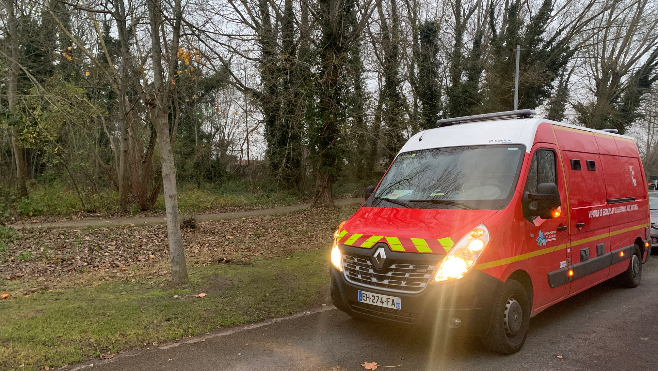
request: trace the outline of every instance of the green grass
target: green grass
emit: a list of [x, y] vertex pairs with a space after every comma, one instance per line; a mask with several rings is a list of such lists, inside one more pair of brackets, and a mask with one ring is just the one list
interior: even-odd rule
[[[297, 312], [328, 302], [328, 280], [327, 249], [302, 252], [288, 258], [273, 260], [253, 260], [245, 265], [215, 265], [191, 268], [189, 284], [178, 289], [165, 281], [155, 280], [145, 274], [132, 282], [105, 282], [95, 286], [86, 284], [55, 291], [36, 293], [28, 297], [17, 297], [0, 301], [1, 324], [0, 329], [0, 369], [14, 369], [24, 365], [25, 369], [38, 369], [80, 362], [87, 358], [131, 348], [208, 332], [216, 328], [242, 324]], [[0, 279], [0, 292], [30, 283], [7, 282]], [[200, 292], [208, 294], [203, 298], [197, 297]]]
[[[107, 214], [118, 214], [118, 193], [112, 190], [106, 190], [95, 193], [83, 192], [84, 208], [77, 193], [73, 189], [57, 183], [47, 185], [36, 185], [30, 188], [29, 196], [21, 199], [11, 195], [4, 195], [0, 201], [0, 219], [16, 215], [24, 217], [43, 216], [57, 217], [74, 215], [84, 212]], [[192, 213], [205, 212], [224, 207], [257, 206], [286, 205], [301, 202], [303, 197], [291, 193], [285, 190], [279, 190], [272, 185], [265, 182], [251, 182], [247, 180], [233, 180], [222, 185], [204, 184], [199, 188], [190, 184], [179, 183], [179, 210], [185, 213]], [[156, 211], [165, 211], [164, 196], [160, 194], [153, 208]], [[129, 213], [135, 214], [139, 212], [138, 206], [133, 204]]]
[[[192, 185], [184, 185], [180, 187], [178, 198], [180, 211], [185, 213], [216, 209], [221, 207], [254, 206], [265, 206], [281, 204], [287, 205], [303, 201], [299, 195], [294, 195], [286, 191], [278, 190], [274, 189], [263, 184], [251, 184], [246, 180], [236, 180], [217, 188], [210, 185], [206, 185], [198, 188]], [[165, 211], [164, 196], [160, 195], [155, 205], [155, 209]]]

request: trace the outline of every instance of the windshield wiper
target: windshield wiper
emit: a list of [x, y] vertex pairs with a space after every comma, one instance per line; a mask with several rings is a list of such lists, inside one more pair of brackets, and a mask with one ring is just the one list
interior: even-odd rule
[[379, 197], [375, 197], [376, 200], [383, 200], [396, 204], [409, 208], [411, 206], [407, 203], [396, 199], [383, 198]]
[[467, 209], [470, 210], [474, 209], [474, 208], [462, 203], [454, 201], [448, 200], [432, 199], [428, 199], [426, 200], [407, 200], [405, 201], [412, 202], [428, 202], [434, 204], [441, 204], [453, 206], [463, 209]]

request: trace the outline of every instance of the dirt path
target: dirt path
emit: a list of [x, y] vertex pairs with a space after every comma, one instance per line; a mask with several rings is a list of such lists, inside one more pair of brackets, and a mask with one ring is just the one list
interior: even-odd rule
[[[20, 222], [9, 226], [16, 229], [39, 228], [76, 228], [97, 227], [118, 226], [127, 225], [132, 226], [141, 225], [164, 224], [167, 218], [160, 216], [155, 217], [135, 217], [113, 218], [104, 219], [102, 218], [90, 218], [57, 222], [42, 222], [38, 223]], [[207, 221], [239, 218], [264, 215], [279, 214], [302, 210], [310, 207], [309, 203], [265, 209], [233, 212], [195, 215], [196, 221]], [[343, 205], [363, 203], [363, 199], [358, 198], [334, 200], [337, 205]]]

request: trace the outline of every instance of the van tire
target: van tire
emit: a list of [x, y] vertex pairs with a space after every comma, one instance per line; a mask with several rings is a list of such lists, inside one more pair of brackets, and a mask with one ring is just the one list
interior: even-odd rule
[[629, 263], [628, 269], [622, 273], [618, 277], [618, 282], [624, 287], [633, 288], [638, 287], [641, 281], [642, 271], [641, 253], [640, 249], [636, 244]]
[[494, 300], [493, 315], [491, 324], [487, 334], [482, 339], [484, 346], [492, 351], [504, 354], [512, 354], [518, 352], [522, 347], [526, 339], [529, 327], [531, 308], [530, 301], [524, 287], [520, 282], [510, 279], [498, 291]]

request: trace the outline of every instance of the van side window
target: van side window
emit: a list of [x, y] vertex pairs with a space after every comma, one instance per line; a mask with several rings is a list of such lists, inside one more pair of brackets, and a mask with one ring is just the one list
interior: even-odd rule
[[581, 164], [579, 159], [571, 159], [570, 162], [571, 162], [571, 166], [572, 170], [580, 171], [581, 169]]
[[596, 171], [596, 164], [594, 160], [586, 160], [587, 167], [588, 171]]
[[545, 183], [553, 183], [557, 185], [556, 168], [556, 156], [554, 151], [546, 149], [538, 149], [534, 154], [531, 163], [524, 191], [531, 193], [536, 193], [538, 184]]

